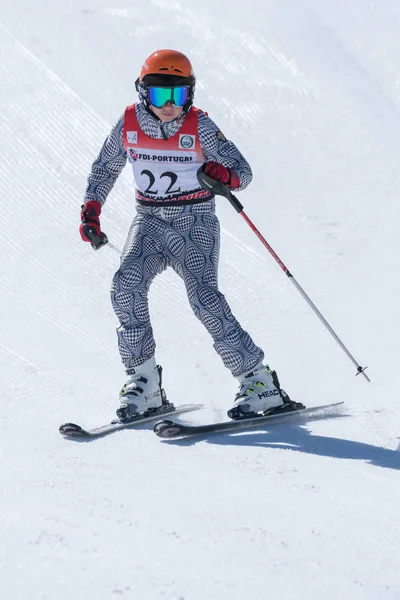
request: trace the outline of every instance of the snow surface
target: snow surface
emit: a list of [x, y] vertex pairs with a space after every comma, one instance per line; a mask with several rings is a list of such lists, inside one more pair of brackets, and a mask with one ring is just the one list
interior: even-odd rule
[[[0, 596], [6, 600], [127, 599], [153, 600], [342, 599], [400, 599], [399, 357], [400, 311], [399, 297], [400, 7], [398, 0], [269, 0], [184, 2], [180, 0], [68, 0], [2, 0], [0, 7], [0, 206], [1, 246], [0, 345], [1, 449], [0, 488]], [[125, 376], [116, 347], [115, 322], [107, 291], [119, 257], [106, 248], [95, 254], [78, 236], [79, 210], [89, 168], [110, 128], [127, 104], [135, 100], [134, 81], [145, 57], [160, 46], [181, 49], [192, 58], [198, 79], [196, 101], [247, 156], [254, 170], [254, 183], [239, 196], [250, 216], [358, 360], [369, 367], [370, 385], [363, 379], [257, 239], [222, 197], [217, 202], [222, 225], [221, 286], [238, 318], [263, 348], [289, 394], [310, 406], [344, 399], [347, 416], [300, 425], [285, 424], [241, 434], [205, 436], [188, 441], [162, 442], [149, 430], [126, 431], [89, 443], [68, 442], [57, 433], [61, 422], [72, 421], [88, 426], [110, 420]], [[224, 419], [237, 385], [213, 351], [210, 337], [192, 315], [180, 280], [169, 271], [158, 278], [151, 289], [152, 316], [168, 397], [177, 403], [204, 402], [207, 408], [189, 417], [192, 422]], [[130, 173], [126, 169], [109, 198], [101, 224], [113, 243], [121, 248], [134, 211]]]

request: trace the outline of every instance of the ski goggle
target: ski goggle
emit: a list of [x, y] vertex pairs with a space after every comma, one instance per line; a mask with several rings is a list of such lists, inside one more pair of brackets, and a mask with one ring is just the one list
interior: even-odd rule
[[184, 106], [190, 95], [190, 86], [180, 86], [178, 87], [147, 87], [147, 98], [151, 105], [155, 106], [157, 108], [162, 108], [168, 101], [178, 107]]

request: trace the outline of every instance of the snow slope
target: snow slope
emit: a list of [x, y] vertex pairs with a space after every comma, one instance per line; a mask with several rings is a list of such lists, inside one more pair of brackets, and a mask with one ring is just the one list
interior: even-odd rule
[[[400, 322], [399, 243], [400, 67], [400, 9], [397, 1], [331, 0], [250, 0], [246, 3], [204, 0], [200, 5], [177, 0], [57, 2], [17, 0], [0, 3], [0, 221], [2, 238], [0, 269], [0, 449], [0, 592], [6, 600], [139, 598], [143, 600], [343, 599], [400, 599], [399, 467], [398, 367]], [[108, 249], [95, 253], [78, 237], [79, 209], [89, 168], [113, 122], [135, 97], [134, 82], [145, 56], [159, 47], [176, 47], [192, 57], [198, 80], [196, 101], [240, 148], [252, 164], [255, 182], [239, 196], [250, 216], [361, 364], [369, 366], [370, 385], [361, 377], [245, 223], [221, 197], [217, 205], [222, 225], [221, 286], [238, 318], [263, 348], [290, 395], [311, 405], [344, 399], [347, 416], [298, 426], [286, 424], [236, 435], [219, 435], [166, 443], [147, 430], [127, 431], [90, 443], [67, 442], [59, 436], [58, 425], [66, 420], [88, 425], [110, 420], [124, 375], [116, 347], [115, 321], [107, 292], [119, 258]], [[153, 323], [168, 396], [175, 402], [205, 402], [206, 408], [190, 417], [195, 422], [224, 419], [237, 385], [213, 351], [210, 338], [190, 312], [180, 280], [169, 271], [156, 279], [151, 292]], [[101, 226], [120, 248], [134, 212], [131, 179], [127, 169], [109, 197]]]

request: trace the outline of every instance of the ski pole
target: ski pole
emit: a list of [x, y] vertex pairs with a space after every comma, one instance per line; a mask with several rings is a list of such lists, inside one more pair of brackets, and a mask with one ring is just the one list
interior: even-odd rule
[[91, 245], [94, 250], [98, 250], [104, 246], [106, 246], [115, 251], [120, 257], [122, 253], [117, 247], [110, 243], [106, 234], [102, 232], [100, 238], [95, 234], [93, 230], [89, 230], [88, 234], [91, 240]]
[[203, 189], [210, 190], [212, 193], [226, 197], [234, 208], [244, 219], [287, 276], [292, 283], [300, 293], [308, 304], [342, 349], [356, 367], [357, 371], [356, 375], [362, 374], [369, 383], [371, 381], [365, 372], [366, 367], [361, 367], [312, 301], [276, 253], [268, 243], [249, 218], [244, 211], [244, 207], [240, 202], [224, 184], [216, 181], [204, 173], [204, 165], [202, 165], [198, 171], [197, 176], [199, 182]]
[[118, 254], [120, 257], [122, 254], [121, 250], [120, 250], [114, 245], [109, 242], [107, 243], [107, 247], [108, 247]]

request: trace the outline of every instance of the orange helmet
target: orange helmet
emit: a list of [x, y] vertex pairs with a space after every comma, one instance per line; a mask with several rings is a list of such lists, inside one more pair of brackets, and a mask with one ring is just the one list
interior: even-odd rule
[[147, 75], [166, 75], [184, 78], [191, 81], [194, 85], [195, 77], [191, 63], [187, 57], [182, 53], [178, 51], [167, 49], [162, 49], [154, 52], [146, 59], [141, 69], [139, 78], [139, 82], [142, 82]]

